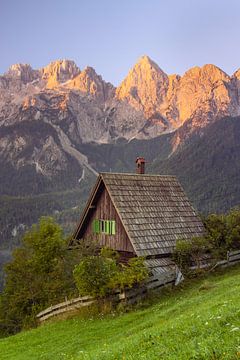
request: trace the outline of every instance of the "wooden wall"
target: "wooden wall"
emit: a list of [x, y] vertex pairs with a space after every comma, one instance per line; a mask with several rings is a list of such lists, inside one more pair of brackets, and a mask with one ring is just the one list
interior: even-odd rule
[[[114, 206], [106, 189], [104, 187], [101, 192], [100, 196], [96, 204], [95, 203], [96, 208], [91, 212], [91, 217], [87, 220], [88, 222], [86, 228], [82, 237], [85, 238], [91, 238], [102, 246], [105, 246], [118, 251], [128, 252], [135, 253], [133, 248], [129, 240], [125, 230], [116, 211]], [[116, 235], [100, 234], [93, 234], [93, 228], [92, 224], [94, 219], [101, 220], [116, 220]]]

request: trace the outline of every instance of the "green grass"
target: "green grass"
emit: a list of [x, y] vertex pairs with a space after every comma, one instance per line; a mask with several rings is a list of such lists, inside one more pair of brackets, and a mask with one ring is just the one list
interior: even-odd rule
[[206, 279], [200, 279], [164, 294], [155, 303], [122, 315], [113, 314], [100, 318], [90, 318], [86, 320], [76, 317], [71, 319], [49, 323], [32, 330], [24, 332], [14, 336], [0, 340], [0, 360], [24, 360], [47, 359], [51, 360], [112, 359], [167, 359], [185, 360], [192, 359], [240, 359], [240, 266], [210, 276]]

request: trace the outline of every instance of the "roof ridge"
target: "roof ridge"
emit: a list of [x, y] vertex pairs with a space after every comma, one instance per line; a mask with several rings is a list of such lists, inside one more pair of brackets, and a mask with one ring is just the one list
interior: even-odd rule
[[127, 175], [143, 177], [144, 176], [151, 177], [149, 176], [156, 177], [167, 177], [176, 178], [176, 176], [175, 175], [159, 174], [149, 174], [143, 173], [145, 174], [129, 173], [124, 173], [108, 172], [99, 172], [99, 175]]

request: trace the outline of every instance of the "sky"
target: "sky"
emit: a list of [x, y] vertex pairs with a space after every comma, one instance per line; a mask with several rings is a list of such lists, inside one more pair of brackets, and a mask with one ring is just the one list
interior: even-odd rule
[[34, 68], [40, 68], [57, 59], [72, 59], [82, 69], [87, 66], [92, 66], [105, 80], [117, 85], [124, 79], [130, 69], [142, 55], [147, 55], [159, 65], [168, 74], [177, 73], [181, 75], [191, 67], [212, 63], [218, 66], [230, 75], [240, 67], [240, 0], [86, 0], [0, 0], [0, 74], [4, 73], [14, 63], [28, 63]]

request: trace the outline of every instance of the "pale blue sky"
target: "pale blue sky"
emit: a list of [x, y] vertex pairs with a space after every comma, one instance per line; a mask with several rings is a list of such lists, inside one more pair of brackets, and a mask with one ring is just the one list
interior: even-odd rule
[[182, 74], [191, 67], [208, 63], [213, 63], [220, 67], [230, 75], [240, 67], [240, 0], [100, 0], [38, 0], [0, 0], [0, 73], [5, 72], [10, 65], [18, 62], [29, 63], [35, 68], [44, 66], [53, 60], [65, 58], [74, 60], [81, 69], [88, 65], [93, 67], [106, 80], [118, 85], [140, 56], [145, 54], [151, 57], [165, 72]]

